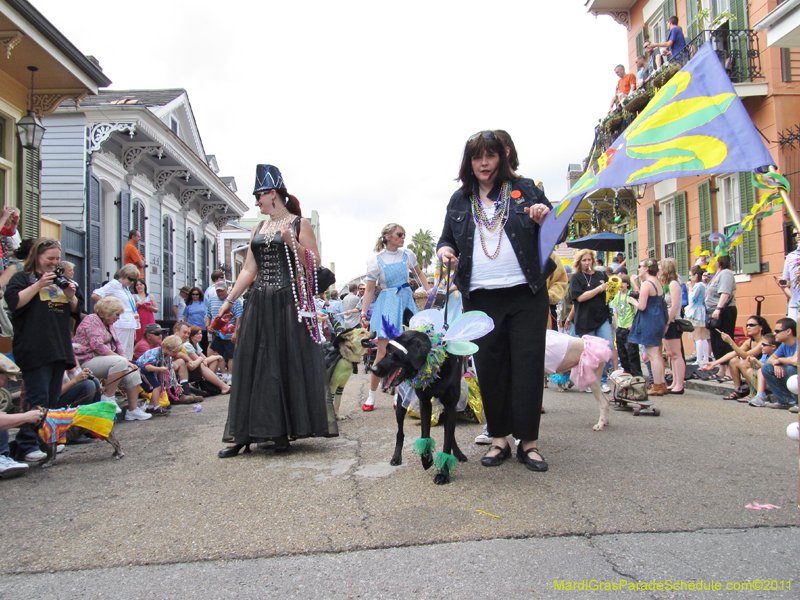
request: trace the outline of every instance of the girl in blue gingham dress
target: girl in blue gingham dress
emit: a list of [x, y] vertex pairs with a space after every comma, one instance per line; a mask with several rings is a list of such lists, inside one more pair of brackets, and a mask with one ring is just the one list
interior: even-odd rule
[[[367, 262], [366, 291], [362, 303], [362, 325], [377, 333], [378, 345], [375, 364], [382, 359], [388, 343], [387, 334], [384, 330], [384, 316], [396, 330], [401, 330], [406, 313], [416, 314], [417, 309], [409, 282], [409, 270], [413, 271], [426, 290], [430, 288], [426, 278], [419, 268], [415, 254], [409, 250], [403, 248], [405, 240], [405, 230], [400, 226], [393, 223], [383, 228], [382, 233], [374, 249], [378, 254]], [[375, 400], [380, 379], [372, 374], [370, 394], [361, 409], [368, 412], [373, 410]], [[371, 318], [367, 321], [366, 315], [379, 285], [381, 290], [375, 302]]]

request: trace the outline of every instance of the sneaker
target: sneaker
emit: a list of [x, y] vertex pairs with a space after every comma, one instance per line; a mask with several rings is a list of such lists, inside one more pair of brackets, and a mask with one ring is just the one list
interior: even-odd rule
[[610, 386], [609, 388], [608, 384], [602, 384], [601, 387], [602, 392], [605, 393], [610, 393], [611, 391]]
[[59, 454], [63, 452], [65, 448], [65, 445], [63, 444], [57, 444], [56, 451], [57, 454]]
[[16, 477], [24, 474], [27, 470], [29, 468], [27, 464], [15, 461], [8, 456], [0, 455], [0, 478], [5, 479]]
[[767, 404], [763, 398], [757, 396], [753, 398], [747, 403], [751, 406], [756, 407], [763, 407]]
[[124, 417], [125, 421], [142, 421], [150, 419], [152, 415], [147, 413], [140, 408], [137, 407], [136, 409], [127, 411]]
[[45, 459], [47, 456], [45, 453], [39, 450], [35, 450], [25, 455], [24, 462], [39, 462]]
[[146, 413], [151, 416], [168, 416], [170, 412], [164, 408], [166, 407], [158, 406], [154, 407], [148, 406], [146, 410]]
[[793, 404], [789, 410], [790, 413], [796, 413], [794, 414], [800, 413], [800, 405], [799, 407], [796, 403], [794, 406]]
[[482, 445], [488, 445], [492, 443], [492, 437], [488, 435], [488, 430], [486, 426], [484, 426], [483, 432], [475, 438], [475, 444]]
[[229, 385], [231, 382], [232, 378], [231, 374], [223, 374], [221, 377], [222, 381], [225, 383]]
[[764, 405], [765, 407], [773, 409], [789, 409], [790, 405], [787, 403], [774, 402], [772, 403], [768, 403]]
[[584, 391], [587, 393], [592, 393], [592, 391], [590, 387], [587, 387]]

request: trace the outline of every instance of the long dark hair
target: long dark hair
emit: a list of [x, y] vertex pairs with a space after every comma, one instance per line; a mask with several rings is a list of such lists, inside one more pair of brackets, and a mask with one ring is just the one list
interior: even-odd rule
[[141, 282], [142, 283], [144, 287], [144, 291], [145, 295], [148, 295], [148, 291], [147, 286], [145, 280], [140, 278], [133, 282], [130, 287], [130, 291], [134, 294], [138, 294], [136, 289], [137, 283]]
[[[762, 336], [766, 334], [772, 333], [772, 329], [766, 319], [762, 317], [757, 315], [753, 315], [746, 320], [754, 320], [760, 325], [761, 329]], [[753, 340], [752, 336], [748, 336]]]
[[471, 195], [477, 182], [472, 167], [472, 159], [479, 156], [485, 151], [498, 154], [499, 159], [495, 181], [500, 182], [509, 181], [516, 182], [519, 178], [510, 167], [504, 144], [500, 138], [491, 130], [473, 135], [467, 142], [465, 146], [458, 178], [462, 184], [460, 191], [467, 196]]
[[189, 292], [188, 296], [187, 297], [186, 304], [187, 306], [193, 303], [192, 294], [196, 291], [198, 292], [200, 297], [198, 301], [203, 303], [203, 293], [201, 289], [197, 287], [192, 287]]

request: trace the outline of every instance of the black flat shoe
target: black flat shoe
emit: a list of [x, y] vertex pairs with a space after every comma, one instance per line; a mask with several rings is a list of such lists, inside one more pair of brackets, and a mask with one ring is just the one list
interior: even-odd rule
[[495, 449], [500, 450], [499, 454], [491, 456], [486, 456], [482, 457], [481, 462], [482, 465], [488, 467], [493, 467], [501, 465], [511, 454], [510, 445], [503, 447], [495, 445], [491, 445], [487, 453]]
[[231, 446], [229, 446], [218, 452], [218, 458], [227, 458], [237, 456], [242, 448], [246, 445], [243, 444], [238, 444]]
[[[544, 472], [548, 470], [548, 464], [544, 459], [542, 454], [537, 448], [533, 447], [523, 451], [521, 443], [517, 448], [516, 456], [518, 461], [525, 464], [525, 465], [529, 470], [539, 472]], [[542, 456], [542, 460], [535, 460], [529, 454], [534, 452]]]
[[684, 390], [683, 389], [679, 391], [669, 390], [668, 391], [670, 395], [682, 395], [684, 394]]

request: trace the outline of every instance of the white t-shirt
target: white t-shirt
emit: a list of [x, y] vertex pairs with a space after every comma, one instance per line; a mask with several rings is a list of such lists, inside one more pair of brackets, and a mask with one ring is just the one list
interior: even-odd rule
[[[470, 281], [470, 291], [477, 289], [494, 289], [510, 287], [527, 283], [526, 279], [517, 259], [510, 241], [503, 228], [498, 226], [493, 233], [485, 229], [477, 230], [479, 226], [476, 226], [473, 249], [473, 263]], [[498, 241], [500, 235], [500, 250], [498, 256], [493, 260], [486, 256], [481, 244], [481, 232], [487, 252], [493, 254], [497, 247]], [[488, 206], [484, 205], [484, 211], [489, 219], [494, 215], [496, 205]]]
[[375, 281], [383, 291], [387, 288], [385, 277], [382, 267], [377, 259], [378, 255], [387, 264], [391, 264], [402, 261], [403, 253], [407, 256], [406, 262], [408, 269], [413, 269], [417, 264], [417, 260], [415, 255], [410, 249], [402, 248], [392, 252], [385, 249], [380, 253], [367, 261], [366, 279], [369, 281]]
[[123, 287], [119, 280], [113, 279], [108, 283], [92, 292], [102, 298], [108, 296], [112, 296], [118, 299], [122, 302], [125, 311], [120, 315], [119, 319], [115, 324], [115, 329], [137, 329], [138, 315], [134, 298], [129, 290]]

